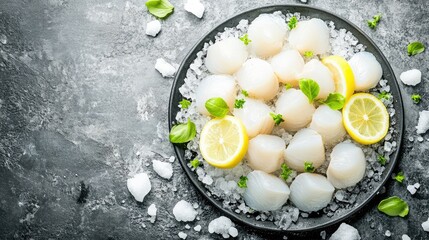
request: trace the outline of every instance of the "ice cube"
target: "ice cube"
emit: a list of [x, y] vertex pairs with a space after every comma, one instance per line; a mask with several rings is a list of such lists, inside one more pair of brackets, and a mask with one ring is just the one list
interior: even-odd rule
[[205, 9], [204, 5], [199, 1], [201, 0], [187, 0], [187, 1], [184, 6], [184, 9], [189, 12], [193, 14], [199, 18], [202, 18]]
[[201, 227], [202, 229], [201, 225], [196, 225], [194, 228], [194, 230], [198, 232], [201, 231]]
[[417, 190], [414, 185], [409, 185], [408, 184], [407, 189], [413, 196], [415, 194]]
[[419, 116], [418, 123], [416, 127], [417, 131], [418, 134], [422, 134], [426, 132], [429, 128], [429, 111], [424, 111], [426, 110], [419, 112]]
[[127, 180], [127, 187], [129, 191], [138, 202], [143, 202], [145, 196], [150, 192], [151, 188], [151, 184], [148, 175], [145, 173], [139, 173], [134, 176], [134, 177]]
[[428, 220], [422, 223], [421, 225], [424, 231], [429, 232], [429, 217]]
[[402, 240], [411, 240], [411, 239], [407, 234], [403, 234], [402, 236]]
[[157, 212], [157, 209], [155, 204], [151, 204], [148, 209], [147, 211], [148, 215], [152, 216], [156, 216]]
[[414, 86], [421, 82], [421, 74], [420, 70], [416, 69], [412, 69], [401, 73], [400, 78], [403, 83], [407, 85]]
[[178, 235], [180, 239], [186, 239], [187, 238], [187, 234], [183, 232], [179, 232]]
[[[222, 216], [220, 217], [215, 219], [210, 222], [208, 228], [209, 233], [214, 233], [222, 235], [225, 238], [229, 238], [230, 234], [230, 230], [231, 232], [231, 233], [235, 234], [236, 229], [230, 229], [236, 226], [234, 224], [228, 217]], [[237, 234], [238, 236], [238, 231]]]
[[163, 162], [158, 160], [153, 160], [152, 163], [154, 171], [161, 177], [166, 179], [170, 179], [172, 177], [173, 171], [172, 164], [167, 162]]
[[159, 58], [156, 60], [155, 69], [159, 71], [163, 77], [173, 77], [176, 71], [176, 68], [167, 62], [162, 58]]
[[180, 200], [174, 207], [173, 210], [173, 214], [175, 217], [177, 221], [181, 221], [186, 222], [193, 221], [197, 215], [198, 214], [196, 210], [194, 210], [194, 209], [190, 203], [184, 200]]
[[339, 227], [332, 235], [329, 239], [330, 240], [360, 240], [361, 238], [357, 229], [345, 223], [342, 223]]
[[152, 21], [147, 23], [146, 28], [146, 34], [151, 36], [154, 37], [159, 33], [161, 29], [161, 25], [160, 21], [156, 20], [154, 20]]

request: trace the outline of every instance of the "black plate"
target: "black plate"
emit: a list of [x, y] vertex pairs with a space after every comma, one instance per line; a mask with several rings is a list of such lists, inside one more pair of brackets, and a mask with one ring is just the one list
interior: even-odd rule
[[253, 216], [249, 218], [242, 214], [238, 214], [228, 209], [223, 208], [221, 201], [207, 195], [207, 191], [203, 184], [199, 181], [196, 174], [190, 170], [184, 157], [184, 148], [174, 145], [175, 152], [179, 161], [187, 175], [195, 186], [206, 199], [214, 205], [227, 216], [236, 221], [260, 230], [282, 233], [296, 233], [322, 229], [345, 220], [360, 210], [373, 198], [378, 194], [380, 189], [386, 182], [389, 178], [399, 157], [400, 149], [402, 141], [404, 126], [404, 118], [403, 107], [400, 90], [393, 71], [387, 60], [375, 43], [361, 30], [351, 22], [327, 11], [317, 8], [300, 5], [276, 5], [258, 8], [238, 14], [222, 23], [200, 39], [183, 61], [179, 69], [173, 84], [170, 97], [169, 108], [169, 127], [171, 128], [176, 115], [179, 110], [178, 105], [182, 98], [179, 89], [184, 83], [186, 77], [186, 73], [190, 65], [196, 57], [196, 54], [202, 49], [205, 42], [214, 41], [214, 38], [217, 33], [223, 31], [225, 27], [236, 27], [241, 19], [248, 19], [250, 22], [262, 13], [272, 13], [279, 10], [285, 14], [289, 12], [293, 13], [298, 12], [305, 16], [314, 17], [334, 22], [337, 29], [343, 28], [348, 30], [358, 39], [361, 44], [367, 46], [366, 51], [372, 52], [381, 65], [383, 70], [383, 78], [388, 80], [394, 100], [394, 107], [396, 111], [396, 129], [399, 133], [396, 135], [397, 149], [391, 156], [391, 159], [382, 175], [382, 179], [378, 182], [372, 182], [373, 188], [366, 193], [358, 195], [356, 202], [357, 204], [346, 213], [339, 216], [334, 216], [330, 218], [325, 215], [307, 218], [301, 218], [297, 221], [300, 223], [299, 227], [293, 225], [287, 230], [282, 230], [278, 228], [271, 222], [266, 222], [256, 221]]

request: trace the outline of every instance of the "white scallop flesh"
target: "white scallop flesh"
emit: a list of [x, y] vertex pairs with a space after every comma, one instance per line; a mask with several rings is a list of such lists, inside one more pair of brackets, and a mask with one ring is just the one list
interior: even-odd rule
[[293, 169], [299, 172], [303, 172], [304, 168], [305, 162], [309, 162], [313, 163], [313, 167], [318, 168], [324, 163], [325, 159], [325, 150], [322, 138], [317, 132], [309, 128], [305, 128], [297, 132], [293, 137], [290, 142], [285, 151], [285, 161], [288, 166]]
[[228, 75], [210, 75], [201, 81], [196, 91], [196, 103], [197, 109], [200, 113], [208, 116], [210, 115], [205, 107], [205, 103], [209, 98], [219, 97], [223, 99], [227, 104], [232, 111], [234, 105], [237, 88], [236, 87], [236, 83], [233, 77]]
[[300, 79], [305, 78], [311, 79], [317, 82], [320, 88], [319, 95], [315, 98], [320, 99], [324, 99], [331, 93], [335, 92], [335, 83], [333, 77], [333, 75], [329, 69], [322, 63], [318, 60], [317, 59], [313, 59], [311, 60], [305, 64], [302, 71], [300, 75]]
[[283, 139], [277, 136], [271, 135], [260, 134], [249, 141], [247, 156], [248, 164], [252, 169], [256, 170], [260, 170], [269, 173], [273, 172], [280, 169], [281, 165], [284, 161], [284, 151], [286, 147], [285, 142]]
[[328, 105], [320, 105], [316, 110], [313, 115], [312, 120], [309, 127], [310, 128], [318, 132], [322, 137], [323, 141], [325, 145], [331, 145], [336, 143], [340, 141], [345, 135], [346, 131], [343, 125], [342, 118], [342, 113], [339, 111], [331, 109]]
[[247, 187], [244, 193], [243, 197], [246, 204], [250, 207], [255, 210], [262, 211], [267, 211], [278, 210], [285, 204], [289, 197], [290, 192], [289, 188], [285, 182], [279, 178], [273, 175], [258, 170], [254, 170], [247, 175]]
[[245, 102], [242, 108], [234, 108], [233, 115], [241, 120], [245, 127], [247, 131], [249, 138], [253, 138], [259, 134], [270, 134], [272, 131], [274, 126], [274, 122], [270, 114], [272, 111], [269, 106], [260, 100], [257, 100], [249, 98], [245, 98]]
[[377, 60], [372, 53], [367, 52], [363, 51], [365, 52], [360, 52], [355, 54], [348, 62], [354, 74], [355, 82], [355, 91], [365, 91], [370, 89], [376, 86], [380, 80], [382, 76], [382, 68], [380, 64]]
[[283, 83], [288, 83], [295, 87], [298, 86], [298, 78], [303, 68], [305, 63], [301, 55], [297, 50], [292, 49], [283, 51], [271, 58], [270, 62], [279, 81]]
[[308, 98], [303, 94], [301, 90], [293, 89], [289, 89], [281, 94], [277, 100], [275, 105], [276, 107], [276, 113], [282, 115], [284, 122], [280, 123], [282, 127], [289, 131], [297, 131], [304, 127], [306, 127], [311, 121], [312, 116], [315, 110], [313, 104], [309, 103]]
[[249, 96], [267, 101], [275, 97], [278, 91], [279, 87], [278, 81], [276, 76], [270, 64], [266, 61], [257, 58], [253, 58], [246, 61], [236, 74], [236, 78], [240, 87], [248, 92]]
[[236, 38], [228, 38], [215, 43], [210, 46], [207, 51], [207, 56], [205, 60], [205, 64], [207, 68], [211, 73], [216, 74], [233, 74], [238, 70], [248, 57], [248, 53], [246, 45], [244, 45], [242, 41]]
[[366, 164], [365, 156], [361, 148], [352, 143], [344, 143], [340, 143], [334, 147], [331, 153], [331, 157], [329, 165], [327, 171], [327, 177], [334, 187], [340, 189], [349, 187], [353, 186], [361, 180], [365, 174]]
[[280, 52], [283, 46], [286, 36], [287, 30], [287, 26], [284, 20], [278, 16], [275, 16], [271, 14], [262, 14], [254, 19], [249, 26], [248, 31], [248, 36], [251, 41], [249, 44], [252, 54], [262, 58], [266, 58], [274, 55]]
[[293, 204], [301, 210], [308, 212], [317, 211], [322, 209], [328, 205], [332, 198], [335, 189], [325, 176], [319, 174], [313, 173], [301, 173], [294, 179], [290, 186], [290, 199]]
[[317, 18], [313, 18], [309, 20], [299, 21], [296, 27], [290, 31], [289, 38], [288, 38], [290, 46], [296, 49], [302, 54], [306, 52], [306, 51], [310, 51], [314, 54], [323, 54], [330, 50], [329, 33], [329, 29], [325, 22]]

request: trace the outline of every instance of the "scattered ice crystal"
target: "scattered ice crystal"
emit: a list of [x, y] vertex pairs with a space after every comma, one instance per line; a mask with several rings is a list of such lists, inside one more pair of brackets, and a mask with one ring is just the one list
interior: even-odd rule
[[209, 233], [214, 233], [222, 235], [223, 238], [229, 238], [230, 236], [235, 237], [238, 235], [238, 232], [236, 228], [235, 229], [235, 224], [228, 218], [224, 216], [215, 219], [210, 222], [208, 228]]
[[156, 60], [155, 69], [159, 71], [163, 77], [173, 77], [176, 72], [176, 68], [169, 63], [167, 62], [162, 58], [159, 58]]
[[388, 230], [387, 231], [386, 229], [385, 236], [390, 237], [391, 236], [391, 232]]
[[429, 232], [429, 217], [428, 220], [422, 223], [421, 225], [424, 231]]
[[156, 20], [154, 20], [152, 21], [147, 23], [146, 28], [146, 34], [151, 36], [154, 37], [159, 33], [161, 29], [161, 25], [160, 21]]
[[145, 196], [150, 192], [151, 188], [151, 184], [148, 175], [145, 173], [139, 173], [134, 176], [134, 177], [127, 180], [127, 187], [129, 191], [138, 202], [143, 202]]
[[360, 240], [361, 238], [357, 229], [345, 223], [342, 223], [339, 227], [332, 235], [329, 240]]
[[420, 183], [415, 183], [414, 186], [414, 188], [418, 189], [418, 187], [419, 189], [421, 185], [420, 184]]
[[199, 1], [201, 0], [187, 0], [187, 1], [184, 6], [184, 9], [189, 12], [193, 14], [199, 18], [202, 18], [205, 9], [204, 5]]
[[179, 232], [178, 234], [179, 238], [184, 239], [188, 238], [187, 237], [187, 234], [183, 232]]
[[416, 69], [412, 69], [401, 73], [400, 78], [403, 83], [407, 85], [414, 86], [421, 82], [421, 74], [420, 70]]
[[424, 111], [419, 112], [419, 116], [418, 123], [416, 127], [417, 131], [418, 134], [422, 134], [426, 132], [429, 128], [429, 111], [424, 110]]
[[151, 204], [148, 209], [147, 212], [150, 217], [151, 215], [150, 222], [153, 223], [154, 223], [156, 219], [157, 209], [155, 204]]
[[201, 227], [202, 229], [201, 225], [196, 225], [194, 228], [194, 230], [198, 232], [201, 231]]
[[190, 203], [184, 200], [180, 200], [174, 207], [173, 210], [173, 214], [175, 217], [177, 221], [181, 221], [186, 222], [193, 221], [197, 215], [198, 214], [196, 210], [194, 210], [194, 209]]
[[154, 171], [161, 177], [166, 179], [170, 179], [172, 177], [173, 171], [172, 164], [167, 162], [163, 162], [158, 160], [153, 160], [152, 163]]
[[411, 240], [411, 239], [407, 234], [403, 234], [402, 236], [402, 240]]
[[414, 185], [408, 185], [407, 188], [408, 191], [413, 195], [416, 193], [417, 189]]
[[173, 163], [175, 160], [175, 156], [171, 156], [168, 160], [169, 162]]
[[191, 228], [189, 224], [186, 224], [185, 227], [186, 229], [190, 229]]
[[326, 231], [321, 231], [320, 234], [321, 238], [324, 240], [326, 239]]

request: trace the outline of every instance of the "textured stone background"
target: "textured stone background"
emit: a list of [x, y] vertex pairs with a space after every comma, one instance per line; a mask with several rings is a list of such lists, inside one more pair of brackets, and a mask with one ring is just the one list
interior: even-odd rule
[[[207, 223], [220, 214], [199, 195], [187, 179], [177, 161], [174, 164], [174, 178], [169, 181], [160, 179], [149, 165], [152, 159], [167, 158], [174, 154], [167, 139], [167, 106], [172, 79], [165, 79], [153, 68], [156, 58], [161, 57], [178, 64], [198, 39], [215, 25], [237, 13], [259, 6], [278, 3], [298, 3], [291, 0], [203, 1], [206, 7], [204, 18], [200, 20], [183, 10], [183, 0], [170, 0], [176, 7], [175, 13], [162, 23], [162, 31], [155, 39], [144, 34], [146, 23], [154, 18], [147, 13], [143, 0], [37, 0], [1, 0], [0, 6], [0, 239], [20, 238], [29, 239], [174, 239], [179, 231], [187, 232], [189, 239], [215, 239], [220, 237], [208, 234]], [[383, 197], [396, 194], [408, 201], [411, 211], [407, 218], [390, 218], [379, 213], [376, 208], [379, 198], [366, 207], [365, 212], [351, 219], [349, 223], [358, 228], [363, 239], [381, 239], [388, 228], [393, 234], [392, 239], [399, 239], [405, 232], [413, 239], [428, 239], [429, 235], [419, 225], [429, 217], [429, 158], [429, 140], [422, 143], [408, 141], [409, 136], [416, 138], [414, 129], [419, 112], [429, 105], [428, 61], [429, 51], [414, 57], [407, 57], [406, 46], [410, 41], [420, 40], [428, 46], [429, 24], [429, 0], [367, 0], [310, 0], [309, 5], [324, 8], [350, 20], [371, 36], [387, 57], [397, 75], [411, 68], [419, 68], [423, 74], [423, 82], [414, 88], [401, 86], [406, 110], [406, 132], [402, 158], [398, 167], [408, 176], [404, 185], [391, 181], [386, 186], [387, 192]], [[171, 209], [180, 198], [200, 204], [200, 220], [190, 223], [191, 227], [200, 224], [203, 228], [201, 233], [185, 229], [183, 223], [175, 222]], [[143, 170], [149, 173], [152, 181], [152, 190], [143, 204], [136, 204], [126, 189], [127, 176]], [[282, 238], [255, 233], [245, 227], [238, 226], [240, 239]], [[380, 11], [384, 17], [376, 31], [369, 29], [364, 22]], [[152, 225], [148, 220], [147, 207], [155, 202], [159, 210], [157, 221]], [[419, 182], [423, 185], [413, 197], [406, 190], [406, 184]], [[422, 94], [424, 101], [417, 106], [411, 102], [410, 95], [416, 92]], [[308, 239], [318, 239], [318, 232]], [[327, 229], [328, 235], [335, 229]]]

